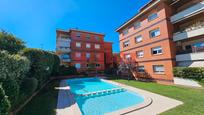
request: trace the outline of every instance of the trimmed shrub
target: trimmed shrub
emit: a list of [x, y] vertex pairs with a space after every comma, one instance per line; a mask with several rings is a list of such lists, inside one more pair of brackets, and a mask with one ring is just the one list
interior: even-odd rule
[[54, 60], [53, 68], [52, 75], [58, 75], [59, 73], [60, 62], [60, 58], [55, 54], [53, 54]]
[[104, 72], [106, 74], [108, 74], [113, 75], [117, 73], [117, 68], [109, 67], [110, 68], [106, 68]]
[[22, 83], [21, 86], [21, 91], [22, 91], [27, 95], [31, 95], [29, 94], [35, 93], [33, 92], [37, 89], [38, 85], [38, 80], [35, 78], [25, 78]]
[[11, 55], [7, 53], [9, 52], [4, 51], [0, 51], [0, 80], [3, 80], [8, 78], [18, 80], [16, 81], [20, 84], [21, 81], [25, 76], [28, 72], [30, 67], [30, 61], [25, 57], [23, 57], [19, 55]]
[[68, 66], [62, 65], [61, 64], [60, 69], [59, 75], [63, 76], [70, 75], [74, 75], [78, 74], [77, 70], [75, 66]]
[[113, 68], [106, 68], [104, 72], [106, 74], [113, 74]]
[[17, 82], [16, 83], [15, 79], [8, 78], [4, 80], [3, 79], [3, 84], [2, 85], [6, 95], [7, 95], [9, 100], [12, 106], [17, 100], [19, 95], [19, 86]]
[[183, 71], [184, 67], [174, 67], [173, 72], [175, 77], [182, 77], [180, 78], [185, 77], [183, 75]]
[[48, 79], [48, 76], [50, 76], [53, 70], [54, 61], [53, 54], [49, 52], [44, 51], [39, 49], [35, 49], [28, 48], [24, 49], [23, 49], [20, 54], [27, 57], [30, 61], [31, 63], [31, 67], [29, 72], [29, 76], [35, 77], [37, 79], [40, 86]]
[[204, 68], [202, 67], [175, 67], [173, 71], [175, 77], [177, 77], [186, 78], [199, 80], [204, 79]]
[[0, 115], [7, 115], [10, 108], [10, 104], [9, 100], [8, 100], [6, 95], [5, 94], [5, 93], [1, 84], [0, 85]]
[[3, 31], [1, 31], [0, 34], [0, 50], [6, 50], [10, 53], [16, 53], [23, 49], [24, 47], [25, 49], [25, 45], [24, 42], [17, 38], [11, 34]]
[[19, 93], [19, 85], [27, 73], [29, 69], [30, 65], [30, 64], [29, 60], [25, 57], [23, 57], [19, 55], [11, 55], [6, 51], [0, 51], [0, 80], [3, 84], [2, 85], [4, 89], [6, 94], [12, 105], [15, 103], [18, 97]]

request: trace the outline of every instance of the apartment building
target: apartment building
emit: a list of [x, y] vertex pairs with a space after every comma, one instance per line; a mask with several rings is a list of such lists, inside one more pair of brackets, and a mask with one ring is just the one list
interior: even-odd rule
[[203, 0], [152, 0], [140, 9], [139, 13], [119, 27], [116, 31], [119, 32], [120, 49], [121, 55], [124, 61], [128, 59], [132, 59], [137, 66], [137, 72], [136, 77], [143, 79], [150, 79], [158, 82], [165, 83], [173, 83], [173, 67], [178, 66], [204, 66], [204, 44], [204, 40], [203, 17], [204, 5]]
[[113, 65], [113, 53], [111, 52], [113, 52], [112, 48], [112, 44], [114, 43], [110, 42], [105, 42], [104, 45], [104, 55], [105, 59], [104, 57], [105, 61], [104, 59], [105, 63], [105, 68], [107, 68]]
[[104, 39], [104, 34], [93, 32], [86, 31], [75, 29], [71, 29], [67, 31], [62, 30], [58, 30], [56, 31], [57, 35], [56, 53], [57, 53], [61, 60], [61, 64], [72, 65], [76, 67], [79, 72], [82, 72], [87, 70], [91, 68], [94, 68], [94, 70], [102, 71], [105, 69], [105, 65], [108, 65], [112, 63], [112, 43], [110, 42], [105, 42]]
[[180, 66], [199, 67], [204, 67], [204, 0], [179, 0], [171, 2], [170, 2], [169, 6], [170, 5], [172, 9], [172, 15], [170, 18], [170, 20], [174, 27], [173, 32], [173, 40], [176, 44], [176, 57], [177, 65]]

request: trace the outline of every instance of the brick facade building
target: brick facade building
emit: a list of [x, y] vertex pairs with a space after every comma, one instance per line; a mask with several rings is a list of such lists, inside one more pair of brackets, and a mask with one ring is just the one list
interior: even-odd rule
[[79, 30], [75, 29], [71, 29], [67, 31], [59, 30], [57, 30], [57, 49], [56, 53], [59, 55], [62, 64], [71, 65], [75, 66], [80, 72], [85, 71], [88, 69], [93, 68], [99, 71], [103, 71], [104, 70], [106, 65], [108, 65], [112, 64], [112, 43], [110, 42], [105, 42], [104, 39], [104, 34], [86, 31]]
[[142, 78], [145, 72], [145, 79], [149, 79], [154, 80], [158, 82], [165, 83], [173, 83], [173, 67], [178, 66], [204, 66], [204, 37], [203, 20], [204, 16], [203, 14], [204, 8], [204, 4], [203, 0], [152, 0], [140, 9], [139, 13], [119, 27], [116, 31], [119, 32], [120, 50], [120, 54], [123, 60], [131, 59], [135, 60], [135, 64], [137, 65], [137, 69], [138, 73], [144, 73], [142, 74], [137, 74], [137, 78]]

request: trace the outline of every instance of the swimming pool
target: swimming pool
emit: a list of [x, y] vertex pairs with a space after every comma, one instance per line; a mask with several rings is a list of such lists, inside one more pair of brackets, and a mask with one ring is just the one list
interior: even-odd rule
[[76, 101], [83, 115], [101, 115], [115, 111], [122, 109], [139, 104], [143, 102], [144, 100], [145, 99], [141, 96], [133, 92], [127, 91], [127, 90], [115, 85], [105, 82], [98, 78], [75, 78], [77, 79], [73, 79], [67, 80], [68, 85], [71, 87], [71, 91], [74, 95]]

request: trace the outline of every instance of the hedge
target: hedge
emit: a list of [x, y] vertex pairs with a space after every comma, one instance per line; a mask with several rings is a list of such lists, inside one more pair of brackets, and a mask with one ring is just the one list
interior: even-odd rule
[[60, 62], [59, 57], [52, 52], [42, 50], [38, 49], [25, 48], [25, 46], [24, 42], [18, 39], [14, 36], [11, 34], [4, 32], [0, 32], [0, 87], [0, 115], [6, 115], [24, 102], [28, 97], [34, 93], [36, 89], [42, 85], [51, 75], [57, 75], [59, 72], [59, 66]]
[[74, 75], [78, 74], [77, 70], [75, 66], [71, 66], [61, 65], [60, 68], [59, 75], [63, 76], [70, 75]]
[[199, 80], [204, 79], [204, 67], [175, 67], [173, 70], [174, 76], [177, 77], [186, 78]]
[[18, 83], [17, 83], [15, 79], [12, 79], [8, 78], [2, 82], [3, 84], [2, 83], [3, 88], [5, 91], [6, 95], [7, 95], [9, 100], [11, 104], [11, 105], [15, 104], [16, 100], [17, 101], [19, 94], [19, 92], [20, 88]]
[[3, 88], [5, 92], [8, 97], [8, 98], [12, 105], [17, 101], [19, 93], [19, 84], [21, 84], [22, 78], [23, 80], [29, 70], [30, 66], [30, 64], [29, 60], [25, 57], [23, 57], [19, 55], [11, 55], [6, 51], [0, 51], [0, 80], [2, 84]]
[[54, 60], [53, 68], [52, 75], [56, 75], [55, 76], [59, 74], [60, 60], [60, 58], [55, 54], [53, 54], [54, 58], [53, 56]]
[[9, 101], [6, 95], [5, 96], [4, 88], [3, 90], [1, 83], [0, 85], [0, 115], [7, 115], [9, 111], [10, 107], [11, 106]]
[[38, 80], [35, 78], [25, 78], [22, 83], [21, 85], [21, 89], [25, 95], [32, 95], [30, 94], [34, 93], [38, 86]]
[[4, 51], [0, 51], [0, 79], [7, 79], [5, 78], [17, 79], [19, 81], [24, 78], [26, 73], [29, 71], [30, 67], [30, 61], [25, 57], [23, 57], [19, 55], [11, 55], [7, 53], [9, 52]]
[[[39, 84], [40, 87], [48, 78], [53, 72], [53, 69], [55, 62], [53, 61], [55, 61], [54, 56], [55, 55], [49, 52], [38, 49], [26, 48], [27, 49], [23, 49], [20, 54], [27, 57], [30, 61], [31, 63], [31, 67], [29, 72], [29, 76], [31, 76], [37, 79]], [[54, 68], [54, 69], [58, 69], [56, 68]]]
[[25, 46], [24, 42], [17, 38], [11, 34], [3, 31], [1, 31], [0, 34], [0, 50], [6, 50], [11, 53], [15, 53], [14, 54], [18, 52], [24, 48], [25, 48]]

